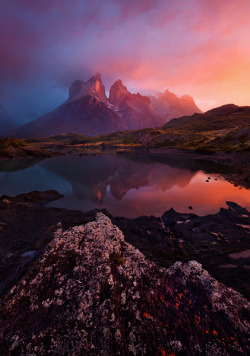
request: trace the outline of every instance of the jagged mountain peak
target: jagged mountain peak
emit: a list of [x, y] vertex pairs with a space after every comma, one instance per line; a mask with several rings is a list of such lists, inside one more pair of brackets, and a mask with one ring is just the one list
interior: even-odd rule
[[98, 72], [96, 72], [96, 74], [90, 78], [87, 82], [97, 82], [98, 81], [102, 84], [101, 74]]
[[72, 84], [70, 88], [69, 89], [69, 99], [71, 99], [75, 97], [81, 90], [81, 89], [84, 84], [84, 82], [80, 80], [75, 80]]
[[121, 102], [123, 100], [131, 94], [127, 89], [127, 87], [123, 85], [121, 79], [119, 79], [110, 87], [109, 102], [113, 105], [119, 105]]
[[87, 81], [85, 83], [81, 80], [75, 80], [69, 89], [69, 96], [68, 100], [73, 101], [85, 96], [90, 96], [88, 95], [95, 97], [100, 101], [105, 103], [107, 102], [107, 98], [105, 92], [105, 88], [103, 84], [102, 85], [101, 74], [97, 73], [93, 76]]
[[191, 95], [185, 94], [181, 96], [181, 100], [182, 99], [189, 101], [194, 101], [193, 97], [189, 96]]
[[167, 89], [162, 93], [160, 93], [156, 96], [150, 96], [151, 101], [152, 103], [153, 109], [157, 112], [164, 118], [166, 122], [175, 117], [179, 117], [187, 115], [191, 115], [195, 113], [201, 113], [201, 111], [196, 105], [194, 100], [191, 96], [186, 94], [180, 97], [170, 91]]
[[116, 87], [121, 87], [127, 90], [127, 89], [123, 84], [121, 79], [117, 79], [119, 80], [116, 80], [114, 84], [111, 86]]
[[95, 135], [113, 132], [120, 130], [135, 130], [144, 128], [157, 127], [161, 126], [174, 117], [180, 117], [186, 115], [191, 115], [195, 112], [200, 112], [191, 97], [179, 97], [167, 90], [156, 97], [149, 97], [144, 95], [131, 93], [123, 83], [121, 79], [116, 80], [110, 89], [109, 99], [107, 99], [104, 86], [101, 78], [101, 74], [97, 72], [85, 82], [79, 79], [75, 80], [69, 89], [69, 98], [57, 108], [35, 120], [22, 126], [12, 133], [18, 137], [39, 137], [64, 133], [73, 132], [90, 135]]

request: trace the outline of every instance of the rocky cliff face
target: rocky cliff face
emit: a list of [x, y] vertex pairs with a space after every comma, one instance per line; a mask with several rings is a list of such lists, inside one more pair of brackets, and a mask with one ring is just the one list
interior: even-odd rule
[[69, 89], [69, 96], [68, 100], [71, 101], [77, 100], [81, 97], [87, 96], [89, 95], [94, 97], [98, 99], [102, 102], [107, 103], [107, 99], [104, 86], [101, 79], [101, 76], [98, 72], [97, 74], [93, 76], [85, 83], [80, 80], [76, 80]]
[[1, 309], [1, 333], [0, 350], [2, 355], [127, 355], [238, 355], [247, 354], [250, 350], [247, 340], [250, 336], [248, 319], [249, 313], [249, 303], [238, 293], [214, 280], [196, 261], [185, 263], [177, 262], [168, 269], [162, 268], [149, 261], [136, 249], [124, 241], [123, 233], [103, 214], [97, 213], [96, 221], [64, 231], [59, 229], [43, 254], [32, 266], [17, 286], [12, 289], [2, 302]]
[[132, 129], [132, 130], [145, 128], [146, 127], [155, 127], [163, 125], [166, 121], [153, 109], [150, 99], [148, 97], [140, 95], [139, 93], [135, 94], [130, 93], [124, 85], [123, 85], [121, 80], [117, 80], [111, 87], [110, 91], [109, 102], [112, 106], [112, 107], [123, 120], [126, 124], [128, 129]]
[[54, 110], [27, 124], [23, 125], [19, 128], [10, 132], [10, 136], [31, 138], [44, 137], [58, 134], [71, 133], [79, 133], [91, 136], [102, 134], [106, 134], [120, 130], [133, 130], [163, 126], [169, 119], [200, 111], [195, 105], [191, 97], [184, 96], [180, 99], [173, 94], [167, 97], [165, 93], [163, 98], [149, 98], [138, 93], [134, 94], [130, 93], [120, 79], [111, 86], [109, 99], [107, 99], [104, 86], [101, 79], [101, 75], [98, 73], [85, 82], [78, 80], [74, 81], [69, 90], [69, 97], [63, 104]]
[[195, 113], [201, 113], [201, 111], [196, 105], [192, 97], [188, 95], [184, 95], [179, 97], [172, 93], [168, 89], [163, 93], [161, 93], [157, 96], [149, 96], [152, 103], [153, 109], [165, 119], [165, 123], [173, 118], [177, 118], [182, 116], [191, 115]]
[[105, 134], [124, 129], [126, 125], [116, 112], [111, 109], [107, 104], [107, 100], [105, 92], [105, 88], [102, 82], [100, 74], [97, 73], [96, 75], [92, 77], [85, 83], [79, 80], [75, 81], [69, 89], [69, 98], [62, 105], [48, 113], [33, 121], [22, 126], [11, 133], [12, 136], [34, 138], [51, 136], [57, 134], [69, 133], [73, 132], [92, 136], [101, 134]]
[[73, 132], [83, 134], [90, 136], [109, 133], [124, 129], [124, 124], [121, 118], [116, 113], [106, 106], [104, 102], [100, 101], [96, 96], [86, 95], [73, 100], [69, 100], [56, 109], [30, 123], [24, 125], [17, 130], [13, 132], [13, 136], [34, 138], [51, 136], [53, 135]]
[[119, 79], [112, 85], [110, 89], [109, 100], [110, 103], [115, 106], [119, 106], [122, 101], [127, 97], [131, 95], [130, 94], [127, 89], [123, 84], [121, 80]]

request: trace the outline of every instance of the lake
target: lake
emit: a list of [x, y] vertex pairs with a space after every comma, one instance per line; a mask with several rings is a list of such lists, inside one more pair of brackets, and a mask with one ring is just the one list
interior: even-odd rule
[[172, 207], [178, 212], [190, 212], [190, 206], [193, 212], [199, 215], [204, 215], [217, 212], [220, 207], [226, 207], [226, 200], [233, 201], [250, 210], [250, 191], [246, 189], [237, 187], [223, 179], [221, 175], [225, 167], [209, 162], [172, 156], [153, 156], [129, 154], [116, 155], [115, 151], [96, 156], [91, 154], [85, 156], [73, 155], [61, 156], [40, 161], [36, 160], [29, 160], [0, 162], [0, 195], [6, 194], [12, 196], [34, 190], [45, 190], [54, 189], [65, 196], [60, 200], [47, 204], [47, 206], [61, 207], [81, 210], [85, 212], [95, 208], [105, 208], [112, 214], [116, 216], [135, 217], [143, 215], [150, 215], [161, 216], [164, 212]]

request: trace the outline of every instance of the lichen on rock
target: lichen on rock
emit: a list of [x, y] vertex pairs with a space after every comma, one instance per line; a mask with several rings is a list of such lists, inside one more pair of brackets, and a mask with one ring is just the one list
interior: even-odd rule
[[95, 221], [63, 231], [59, 229], [41, 257], [35, 261], [21, 281], [7, 295], [2, 302], [1, 308], [0, 343], [0, 354], [5, 355], [131, 355], [242, 355], [250, 352], [246, 340], [250, 337], [249, 326], [249, 303], [238, 293], [213, 279], [195, 260], [185, 263], [177, 262], [168, 269], [160, 267], [146, 259], [144, 255], [131, 245], [125, 242], [123, 234], [105, 215], [98, 213]]

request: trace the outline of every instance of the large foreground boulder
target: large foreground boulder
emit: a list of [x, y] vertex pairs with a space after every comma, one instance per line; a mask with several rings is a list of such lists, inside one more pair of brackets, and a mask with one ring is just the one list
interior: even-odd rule
[[185, 263], [177, 262], [168, 269], [158, 267], [131, 245], [125, 242], [122, 232], [111, 223], [110, 219], [98, 212], [96, 221], [64, 231], [59, 229], [43, 254], [32, 266], [18, 285], [14, 287], [4, 299], [1, 306], [0, 343], [0, 355], [191, 355], [242, 355], [250, 352], [248, 341], [250, 334], [248, 319], [249, 315], [249, 303], [238, 293], [213, 279], [196, 261]]

